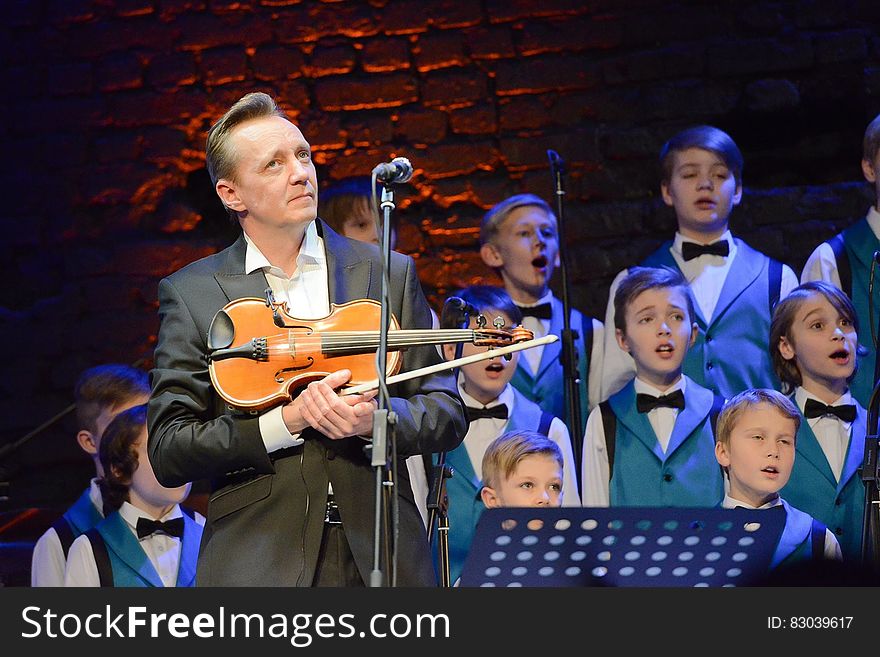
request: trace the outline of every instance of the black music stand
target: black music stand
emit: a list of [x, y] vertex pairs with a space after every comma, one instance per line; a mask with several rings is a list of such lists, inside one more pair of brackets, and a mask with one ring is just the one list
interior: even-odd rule
[[601, 508], [564, 507], [560, 508], [488, 508], [479, 520], [471, 550], [462, 573], [461, 586], [531, 587], [721, 587], [753, 585], [765, 579], [784, 524], [785, 514], [764, 510], [705, 508], [677, 508], [635, 507]]

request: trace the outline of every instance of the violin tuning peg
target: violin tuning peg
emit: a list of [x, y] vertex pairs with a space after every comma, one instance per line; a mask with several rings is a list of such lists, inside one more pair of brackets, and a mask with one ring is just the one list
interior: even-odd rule
[[477, 316], [476, 321], [476, 323], [479, 329], [483, 329], [486, 327], [487, 321], [485, 316], [481, 313]]
[[497, 316], [493, 321], [493, 325], [496, 329], [500, 329], [499, 330], [504, 328], [505, 323], [503, 318], [499, 316]]

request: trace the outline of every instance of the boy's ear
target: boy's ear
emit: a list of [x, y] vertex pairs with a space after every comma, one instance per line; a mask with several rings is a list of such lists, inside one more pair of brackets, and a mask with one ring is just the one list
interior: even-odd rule
[[699, 329], [698, 325], [695, 321], [692, 325], [692, 330], [691, 337], [689, 343], [689, 348], [694, 346], [699, 333]]
[[863, 174], [866, 180], [871, 183], [875, 183], [877, 180], [877, 172], [874, 167], [871, 161], [866, 159], [862, 159], [861, 163]]
[[480, 493], [482, 501], [487, 508], [497, 508], [501, 506], [501, 504], [495, 491], [491, 487], [484, 486]]
[[667, 206], [673, 207], [674, 201], [669, 191], [669, 185], [665, 182], [661, 182], [660, 186], [662, 199]]
[[219, 179], [215, 186], [216, 192], [226, 207], [234, 211], [239, 212], [246, 210], [245, 205], [238, 195], [233, 182], [226, 179]]
[[742, 186], [738, 183], [734, 194], [732, 200], [734, 206], [738, 205], [741, 201], [742, 197]]
[[504, 265], [503, 259], [495, 246], [487, 242], [480, 247], [480, 254], [484, 263], [491, 268], [498, 268]]
[[716, 459], [721, 466], [725, 468], [729, 467], [730, 463], [730, 459], [725, 446], [721, 441], [715, 443], [715, 453]]
[[77, 433], [76, 439], [79, 445], [85, 452], [92, 456], [96, 456], [98, 452], [98, 443], [90, 431], [83, 429]]
[[626, 337], [624, 333], [621, 329], [615, 329], [615, 334], [618, 346], [620, 347], [620, 349], [630, 354], [630, 349], [627, 342]]
[[779, 352], [785, 360], [791, 360], [795, 358], [796, 354], [793, 346], [785, 336], [780, 336], [778, 347]]

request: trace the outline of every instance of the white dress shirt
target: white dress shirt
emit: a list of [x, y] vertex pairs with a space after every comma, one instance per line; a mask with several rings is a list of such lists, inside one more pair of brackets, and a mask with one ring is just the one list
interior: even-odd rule
[[[682, 255], [682, 244], [687, 241], [695, 242], [676, 232], [670, 252], [690, 286], [695, 302], [707, 323], [711, 323], [718, 300], [738, 249], [729, 229], [718, 239], [729, 242], [729, 256], [705, 254], [686, 262]], [[624, 386], [635, 374], [635, 364], [631, 356], [618, 346], [615, 331], [610, 328], [605, 333], [601, 381], [600, 401], [605, 400]], [[629, 274], [628, 268], [618, 274], [612, 282], [606, 308], [605, 327], [614, 327], [614, 297], [623, 278]], [[780, 298], [787, 296], [798, 284], [798, 280], [792, 269], [786, 264], [782, 268]]]
[[[66, 561], [60, 539], [54, 528], [50, 527], [37, 541], [32, 554], [31, 575], [31, 587], [59, 587], [64, 585], [64, 578]], [[103, 502], [97, 478], [92, 478], [89, 489], [89, 498], [97, 511], [103, 518]]]
[[[846, 422], [833, 415], [823, 415], [815, 418], [805, 418], [816, 437], [819, 444], [837, 481], [839, 482], [849, 445], [852, 426], [852, 422]], [[813, 399], [823, 404], [824, 402], [801, 387], [797, 387], [795, 391], [795, 401], [802, 413], [808, 399]], [[833, 406], [855, 404], [848, 390], [847, 392], [829, 405]]]
[[[585, 431], [582, 461], [582, 498], [584, 507], [608, 507], [610, 503], [610, 468], [606, 445], [604, 426], [601, 414], [601, 408], [596, 407], [589, 415]], [[679, 411], [677, 408], [656, 407], [646, 414], [663, 452], [666, 452]], [[662, 391], [638, 378], [633, 381], [636, 394], [647, 394], [654, 397], [670, 394], [676, 390], [686, 391], [686, 377], [681, 376], [678, 381], [666, 390]]]
[[[306, 230], [293, 273], [289, 278], [281, 268], [273, 266], [245, 233], [247, 247], [245, 261], [245, 273], [249, 274], [262, 269], [277, 303], [287, 302], [288, 312], [297, 318], [314, 319], [327, 316], [330, 311], [327, 261], [322, 238], [318, 235], [316, 223], [312, 221]], [[259, 416], [260, 433], [268, 453], [303, 443], [298, 434], [294, 435], [289, 432], [283, 420], [281, 406], [277, 406]]]
[[[839, 288], [841, 284], [837, 262], [833, 250], [829, 244], [822, 242], [814, 250], [807, 260], [801, 275], [801, 283], [813, 281], [825, 281]], [[880, 240], [880, 212], [872, 205], [865, 218], [875, 237]]]
[[[176, 586], [181, 550], [181, 539], [161, 532], [156, 532], [138, 540], [136, 529], [138, 518], [153, 519], [149, 514], [125, 501], [118, 511], [159, 575], [165, 587], [172, 587]], [[100, 579], [91, 544], [87, 536], [83, 535], [75, 540], [70, 549], [64, 582], [65, 587], [100, 587]], [[182, 512], [179, 505], [174, 505], [171, 510], [158, 520], [164, 522], [171, 519], [182, 517]]]
[[[758, 507], [753, 506], [747, 503], [732, 497], [726, 493], [721, 506], [726, 509], [733, 509], [739, 507], [749, 509], [770, 509], [782, 505], [782, 499], [777, 495], [773, 500]], [[842, 552], [839, 543], [833, 533], [827, 527], [825, 531], [824, 548], [823, 552], [825, 560], [831, 560], [842, 561]]]

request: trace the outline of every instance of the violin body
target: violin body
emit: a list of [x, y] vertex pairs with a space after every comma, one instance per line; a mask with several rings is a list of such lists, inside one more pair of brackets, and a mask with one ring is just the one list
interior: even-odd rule
[[[298, 389], [339, 369], [350, 369], [353, 375], [347, 385], [355, 385], [376, 379], [375, 355], [378, 342], [360, 337], [364, 333], [377, 336], [381, 319], [381, 306], [377, 301], [367, 299], [332, 305], [330, 314], [322, 318], [305, 320], [296, 318], [288, 314], [285, 303], [269, 308], [265, 299], [244, 298], [231, 301], [215, 317], [209, 332], [209, 370], [212, 383], [219, 395], [233, 407], [257, 412], [290, 400]], [[386, 356], [386, 372], [390, 375], [399, 371], [402, 353], [389, 349]], [[391, 315], [389, 333], [399, 328], [399, 322]]]

